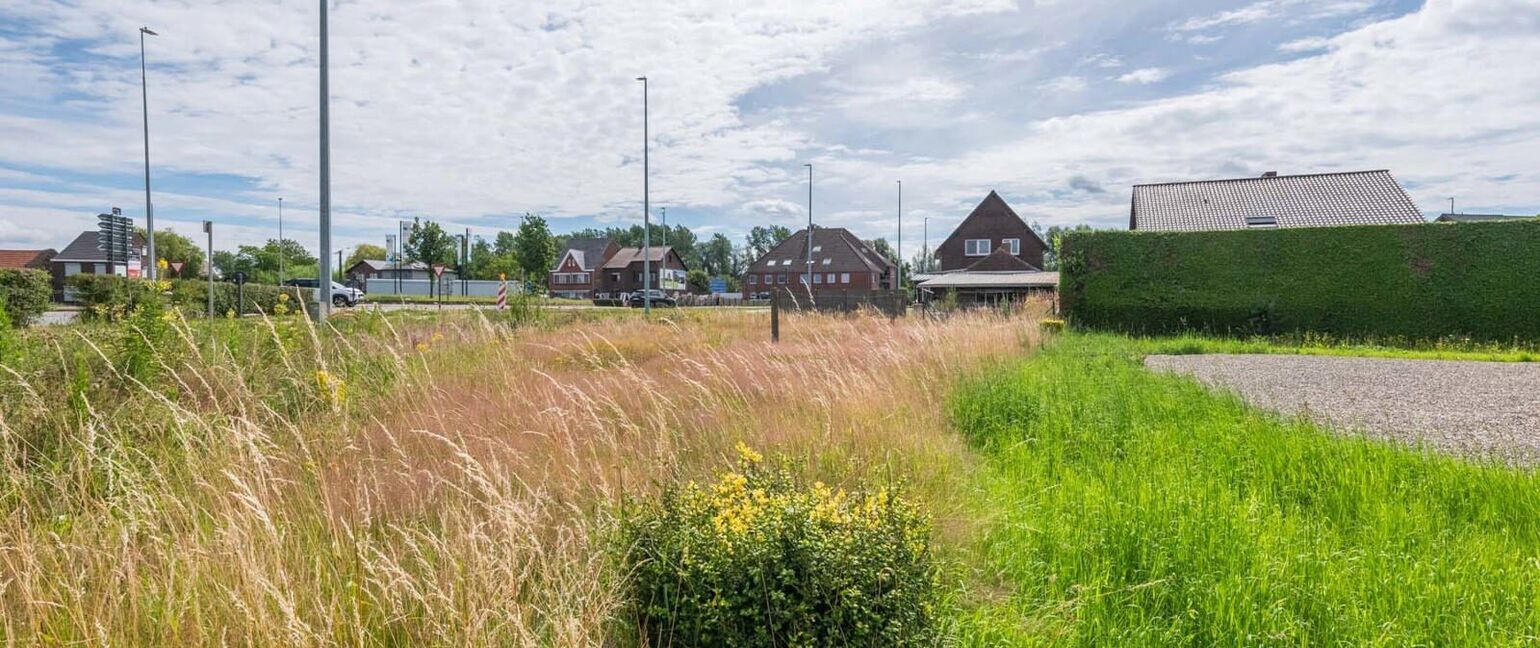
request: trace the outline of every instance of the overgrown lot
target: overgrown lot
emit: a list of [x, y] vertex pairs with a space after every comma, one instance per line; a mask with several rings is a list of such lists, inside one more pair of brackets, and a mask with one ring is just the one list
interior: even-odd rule
[[1540, 480], [1535, 473], [1403, 449], [1389, 444], [1334, 435], [1311, 424], [1258, 412], [1229, 396], [1212, 394], [1188, 379], [1146, 372], [1139, 361], [1143, 354], [1171, 344], [1105, 335], [1070, 335], [1023, 362], [973, 382], [959, 393], [952, 408], [960, 429], [989, 457], [981, 478], [992, 523], [976, 560], [1003, 597], [978, 609], [967, 634], [980, 646], [1003, 643], [1077, 645], [1525, 645], [1540, 639]]

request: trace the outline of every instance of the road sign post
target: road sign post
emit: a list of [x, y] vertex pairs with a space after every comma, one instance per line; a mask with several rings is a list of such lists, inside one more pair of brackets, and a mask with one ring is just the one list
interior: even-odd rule
[[246, 281], [246, 275], [242, 272], [235, 272], [232, 277], [233, 282], [237, 285], [237, 303], [236, 314], [238, 318], [244, 316], [244, 284]]
[[507, 282], [505, 273], [499, 273], [499, 285], [497, 293], [497, 309], [500, 311], [507, 309]]
[[447, 266], [443, 264], [434, 264], [432, 267], [434, 278], [434, 282], [439, 288], [436, 292], [436, 304], [438, 310], [442, 311], [442, 276]]

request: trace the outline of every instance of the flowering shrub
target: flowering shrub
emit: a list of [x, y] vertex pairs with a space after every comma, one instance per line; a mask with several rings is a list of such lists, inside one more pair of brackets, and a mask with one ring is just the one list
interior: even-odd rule
[[787, 459], [767, 463], [759, 454], [741, 444], [737, 470], [721, 474], [711, 486], [692, 483], [668, 488], [658, 501], [629, 507], [622, 531], [628, 543], [634, 603], [640, 626], [653, 645], [730, 646], [909, 645], [934, 643], [937, 633], [938, 573], [929, 544], [929, 519], [891, 487], [859, 486], [853, 493], [816, 483], [800, 483]]
[[1063, 331], [1065, 327], [1065, 322], [1061, 319], [1046, 319], [1041, 321], [1040, 328], [1043, 333], [1059, 333]]

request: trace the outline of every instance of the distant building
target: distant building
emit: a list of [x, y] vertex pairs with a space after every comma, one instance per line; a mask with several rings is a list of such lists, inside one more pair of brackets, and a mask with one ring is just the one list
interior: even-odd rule
[[605, 263], [623, 248], [609, 238], [573, 238], [568, 240], [566, 249], [560, 254], [550, 272], [548, 282], [550, 292], [555, 296], [579, 299], [594, 298], [597, 285], [596, 277], [602, 270]]
[[45, 271], [50, 270], [50, 261], [58, 253], [53, 248], [43, 250], [0, 250], [0, 269], [29, 269]]
[[941, 272], [964, 270], [1003, 248], [1030, 269], [1042, 270], [1046, 243], [1014, 211], [995, 191], [991, 191], [979, 204], [935, 250], [935, 262]]
[[129, 250], [130, 257], [127, 263], [108, 263], [106, 253], [98, 248], [98, 231], [84, 231], [66, 247], [50, 259], [49, 265], [53, 280], [56, 299], [67, 302], [74, 301], [74, 295], [65, 286], [65, 279], [76, 274], [108, 274], [134, 278], [144, 276], [145, 248], [145, 237], [136, 232]]
[[811, 291], [816, 296], [822, 293], [865, 293], [896, 289], [897, 265], [846, 229], [815, 227], [812, 239], [812, 268], [808, 267], [808, 241], [806, 228], [796, 232], [749, 265], [744, 274], [743, 289], [746, 295], [763, 297], [778, 289], [789, 289], [805, 295], [809, 288], [809, 278]]
[[597, 282], [593, 288], [594, 298], [621, 298], [644, 287], [644, 268], [649, 268], [652, 276], [648, 284], [651, 288], [662, 290], [675, 297], [686, 290], [685, 279], [688, 268], [680, 254], [672, 246], [651, 246], [649, 256], [644, 256], [643, 247], [621, 247], [605, 259], [598, 273]]
[[[344, 271], [346, 283], [350, 285], [365, 286], [370, 279], [432, 280], [432, 268], [419, 260], [398, 265], [384, 260], [371, 260], [365, 259], [357, 262]], [[453, 268], [446, 268], [442, 279], [452, 279], [457, 276]]]
[[1540, 218], [1536, 216], [1516, 215], [1480, 214], [1460, 214], [1444, 213], [1437, 218], [1435, 222], [1489, 222], [1530, 219]]
[[1129, 228], [1141, 231], [1200, 231], [1374, 225], [1418, 224], [1426, 221], [1404, 190], [1386, 170], [1363, 171], [1281, 176], [1272, 171], [1260, 177], [1137, 185], [1133, 186]]

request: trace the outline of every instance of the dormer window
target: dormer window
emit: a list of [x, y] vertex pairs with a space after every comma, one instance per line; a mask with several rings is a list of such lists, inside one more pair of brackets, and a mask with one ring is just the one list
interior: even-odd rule
[[1276, 218], [1272, 216], [1248, 216], [1245, 220], [1248, 228], [1277, 228], [1278, 226]]

